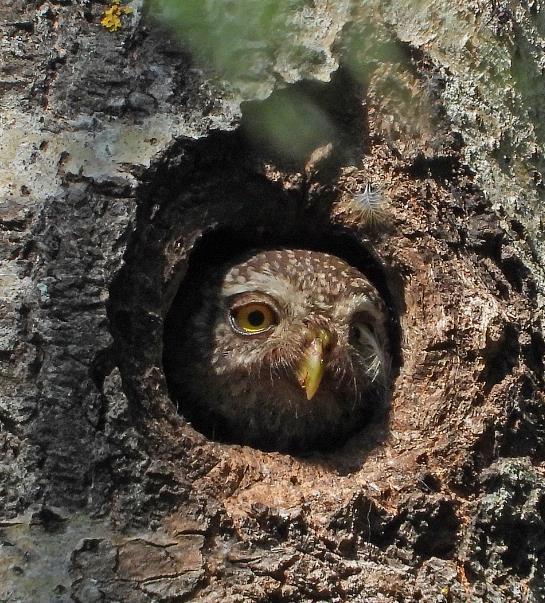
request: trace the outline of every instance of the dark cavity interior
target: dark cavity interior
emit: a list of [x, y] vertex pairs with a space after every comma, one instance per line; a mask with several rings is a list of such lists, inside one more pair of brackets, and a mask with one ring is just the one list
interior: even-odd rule
[[[281, 238], [275, 241], [270, 237], [266, 246], [260, 237], [246, 233], [242, 234], [230, 229], [220, 229], [205, 237], [197, 244], [190, 257], [188, 270], [165, 316], [163, 364], [170, 396], [179, 412], [199, 431], [209, 438], [220, 442], [237, 443], [243, 441], [241, 434], [230, 432], [219, 417], [215, 417], [208, 411], [202, 412], [186, 393], [180, 390], [174, 377], [176, 366], [171, 359], [177, 357], [176, 348], [179, 343], [178, 333], [182, 324], [201, 301], [193, 294], [203, 273], [212, 263], [219, 266], [252, 249], [272, 249], [285, 247], [311, 249], [339, 256], [368, 276], [387, 303], [390, 317], [389, 334], [394, 376], [399, 366], [399, 324], [397, 318], [397, 309], [392, 306], [385, 268], [376, 257], [351, 234], [325, 232]], [[330, 451], [342, 446], [346, 440], [329, 440], [321, 443], [315, 450]], [[247, 315], [251, 325], [257, 326], [263, 322], [263, 314], [257, 310]], [[258, 447], [264, 450], [274, 450], [275, 446], [270, 442], [259, 442]], [[362, 428], [374, 418], [370, 414]], [[307, 453], [312, 451], [291, 450], [290, 452]]]

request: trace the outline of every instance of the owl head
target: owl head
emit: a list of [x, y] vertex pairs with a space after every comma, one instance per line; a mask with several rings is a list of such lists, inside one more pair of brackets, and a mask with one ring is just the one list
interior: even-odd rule
[[384, 404], [388, 387], [389, 362], [386, 308], [377, 290], [361, 272], [338, 257], [314, 251], [295, 249], [279, 249], [253, 252], [202, 274], [196, 281], [190, 293], [191, 302], [169, 327], [169, 371], [171, 383], [189, 418], [218, 436], [267, 449], [300, 450], [332, 446], [358, 429], [374, 409]]

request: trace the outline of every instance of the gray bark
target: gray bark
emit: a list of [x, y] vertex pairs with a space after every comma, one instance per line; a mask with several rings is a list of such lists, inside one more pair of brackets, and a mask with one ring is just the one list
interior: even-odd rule
[[[2, 242], [0, 329], [0, 601], [361, 601], [536, 602], [545, 600], [545, 448], [543, 378], [543, 313], [545, 240], [543, 230], [545, 8], [537, 1], [501, 5], [485, 2], [285, 2], [276, 18], [281, 43], [229, 47], [252, 67], [224, 75], [157, 20], [158, 7], [135, 1], [115, 33], [99, 24], [107, 4], [87, 1], [39, 2], [5, 0], [0, 7], [1, 49], [0, 171]], [[300, 457], [215, 441], [184, 421], [183, 410], [170, 399], [162, 361], [164, 320], [194, 258], [229, 254], [238, 246], [295, 243], [341, 249], [365, 263], [390, 305], [396, 364], [390, 410], [337, 450]], [[296, 99], [327, 124], [288, 157], [270, 146], [263, 119]], [[356, 200], [367, 182], [379, 186], [387, 207], [370, 222]], [[210, 14], [223, 14], [222, 3], [208, 2]]]

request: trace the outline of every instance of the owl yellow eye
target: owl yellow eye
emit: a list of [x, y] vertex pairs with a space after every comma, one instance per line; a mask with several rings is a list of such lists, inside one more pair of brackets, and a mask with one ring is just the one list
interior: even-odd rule
[[261, 303], [250, 303], [243, 306], [237, 307], [232, 309], [230, 314], [232, 323], [234, 328], [239, 331], [246, 334], [255, 334], [263, 332], [269, 329], [272, 325], [276, 324], [276, 316], [273, 310], [267, 304]]

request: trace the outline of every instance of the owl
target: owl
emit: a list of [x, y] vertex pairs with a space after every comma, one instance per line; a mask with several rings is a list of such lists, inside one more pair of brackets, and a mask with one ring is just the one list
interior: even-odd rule
[[374, 409], [384, 405], [389, 387], [389, 360], [386, 307], [377, 290], [361, 272], [338, 257], [325, 253], [300, 249], [273, 249], [252, 252], [202, 274], [193, 280], [185, 302], [167, 326], [167, 347], [165, 356], [172, 392], [180, 401], [184, 414], [201, 429], [217, 438], [270, 450], [297, 451], [328, 448], [343, 441], [364, 424]]

